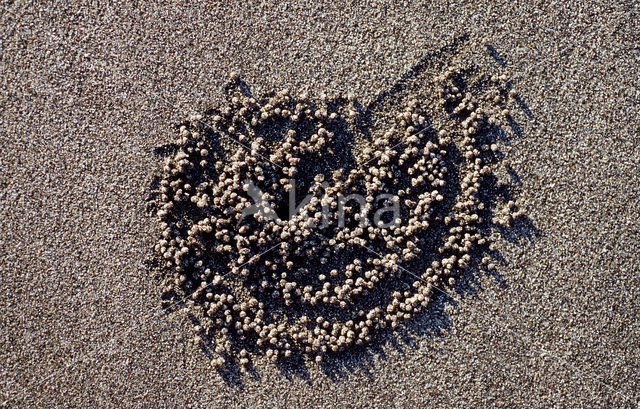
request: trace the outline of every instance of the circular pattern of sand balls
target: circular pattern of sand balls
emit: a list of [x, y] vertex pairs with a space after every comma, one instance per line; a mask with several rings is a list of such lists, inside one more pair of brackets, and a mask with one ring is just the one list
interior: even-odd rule
[[[478, 227], [484, 205], [478, 198], [481, 179], [491, 171], [481, 157], [482, 146], [474, 137], [490, 120], [469, 95], [463, 95], [449, 80], [460, 71], [452, 68], [439, 77], [441, 103], [459, 117], [463, 134], [455, 144], [464, 157], [457, 171], [446, 164], [454, 141], [446, 131], [435, 132], [428, 127], [425, 113], [417, 100], [412, 100], [386, 133], [361, 149], [360, 167], [334, 169], [326, 174], [312, 174], [308, 186], [309, 200], [289, 219], [274, 217], [273, 210], [265, 206], [247, 218], [244, 211], [255, 204], [248, 192], [250, 181], [260, 188], [264, 204], [287, 201], [291, 180], [309, 173], [307, 165], [323, 161], [338, 137], [337, 127], [356, 111], [350, 96], [342, 108], [327, 103], [316, 106], [304, 95], [295, 99], [286, 90], [259, 100], [235, 95], [227, 106], [205, 118], [196, 115], [180, 127], [176, 154], [166, 160], [159, 188], [158, 215], [163, 232], [155, 248], [162, 260], [164, 292], [184, 300], [198, 321], [196, 340], [211, 349], [213, 366], [220, 367], [229, 359], [246, 366], [251, 355], [264, 354], [273, 360], [298, 355], [321, 361], [323, 357], [371, 341], [374, 332], [384, 328], [394, 328], [426, 307], [439, 283], [453, 284], [456, 273], [469, 264], [472, 251], [489, 243]], [[379, 193], [394, 193], [405, 210], [400, 220], [376, 225], [371, 220]], [[415, 275], [405, 267], [420, 257], [433, 259], [430, 265]], [[355, 192], [365, 198], [364, 209], [338, 200]], [[270, 144], [263, 136], [278, 124], [286, 124], [278, 140]], [[459, 185], [450, 190], [448, 172], [459, 171]], [[438, 228], [443, 232], [433, 246], [430, 230]], [[344, 220], [339, 220], [338, 206], [344, 206]], [[390, 283], [395, 283], [397, 289], [385, 292]]]

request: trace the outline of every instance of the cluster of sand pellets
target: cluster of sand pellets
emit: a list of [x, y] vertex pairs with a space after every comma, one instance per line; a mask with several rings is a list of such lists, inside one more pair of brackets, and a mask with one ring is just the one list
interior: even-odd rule
[[[508, 116], [509, 90], [504, 77], [479, 74], [473, 68], [454, 65], [432, 79], [433, 98], [410, 98], [377, 135], [363, 136], [358, 127], [358, 107], [352, 96], [322, 97], [315, 103], [306, 95], [295, 96], [286, 90], [256, 98], [237, 92], [230, 96], [228, 105], [193, 117], [181, 124], [171, 155], [166, 158], [156, 194], [156, 209], [162, 232], [156, 247], [165, 302], [183, 304], [194, 319], [195, 340], [208, 350], [215, 368], [231, 362], [244, 366], [250, 363], [251, 357], [261, 353], [274, 360], [302, 357], [320, 362], [326, 357], [369, 342], [383, 329], [393, 329], [426, 308], [436, 292], [455, 283], [455, 279], [472, 264], [491, 265], [489, 255], [497, 225], [508, 225], [521, 214], [514, 202], [492, 202], [484, 192], [495, 179], [492, 171], [498, 152], [495, 133]], [[433, 118], [440, 117], [441, 129], [435, 129]]]

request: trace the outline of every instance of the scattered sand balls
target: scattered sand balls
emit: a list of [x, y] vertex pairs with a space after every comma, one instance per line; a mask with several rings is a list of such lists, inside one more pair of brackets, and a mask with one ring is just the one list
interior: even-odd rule
[[[331, 98], [325, 96], [316, 104], [306, 94], [296, 98], [286, 89], [258, 99], [240, 94], [231, 97], [228, 105], [191, 118], [179, 126], [174, 154], [165, 161], [156, 194], [156, 215], [162, 231], [156, 246], [165, 299], [183, 301], [197, 322], [194, 341], [212, 350], [212, 365], [218, 369], [231, 360], [245, 367], [253, 355], [262, 354], [273, 361], [302, 355], [320, 363], [328, 355], [370, 342], [379, 330], [395, 328], [424, 309], [442, 285], [455, 285], [455, 277], [494, 243], [487, 225], [509, 226], [522, 214], [513, 201], [494, 214], [482, 198], [483, 185], [492, 179], [492, 158], [499, 149], [492, 136], [496, 113], [506, 114], [496, 105], [515, 93], [476, 98], [463, 84], [465, 69], [453, 65], [435, 80], [441, 109], [436, 114], [430, 104], [411, 98], [384, 131], [369, 141], [354, 139], [357, 117], [353, 95]], [[430, 124], [433, 115], [445, 116], [451, 125], [436, 131]], [[399, 213], [377, 212], [381, 205], [386, 209], [400, 209]], [[291, 206], [290, 195], [295, 190], [298, 200]], [[494, 267], [486, 255], [481, 263]]]

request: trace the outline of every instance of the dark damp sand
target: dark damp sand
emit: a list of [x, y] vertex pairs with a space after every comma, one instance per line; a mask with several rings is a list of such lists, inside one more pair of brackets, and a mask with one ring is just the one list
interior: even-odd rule
[[[640, 209], [639, 44], [638, 3], [519, 5], [513, 1], [448, 5], [388, 4], [296, 1], [288, 5], [151, 4], [141, 11], [129, 6], [34, 6], [29, 3], [4, 3], [0, 19], [0, 147], [0, 304], [0, 403], [8, 407], [329, 407], [523, 407], [637, 407], [640, 396], [640, 277]], [[256, 375], [225, 380], [211, 370], [207, 359], [190, 341], [190, 325], [183, 313], [158, 314], [159, 293], [143, 262], [149, 258], [157, 227], [144, 211], [147, 188], [157, 164], [152, 149], [171, 140], [173, 123], [223, 97], [222, 86], [231, 69], [240, 72], [256, 94], [283, 87], [312, 93], [352, 91], [364, 103], [391, 86], [422, 57], [466, 33], [471, 43], [485, 41], [494, 48], [478, 61], [506, 73], [522, 96], [524, 108], [513, 112], [523, 136], [511, 138], [510, 166], [521, 182], [521, 197], [539, 236], [513, 243], [504, 240], [499, 248], [508, 265], [500, 267], [500, 278], [481, 276], [472, 295], [453, 294], [425, 324], [426, 333], [408, 340], [384, 343], [382, 350], [349, 358], [328, 373], [314, 365], [292, 372], [256, 362]]]

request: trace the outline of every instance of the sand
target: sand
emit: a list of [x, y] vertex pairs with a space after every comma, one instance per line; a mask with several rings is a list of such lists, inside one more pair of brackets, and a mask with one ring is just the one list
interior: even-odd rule
[[[190, 2], [143, 7], [106, 5], [3, 3], [1, 11], [0, 164], [0, 304], [0, 403], [7, 407], [279, 407], [518, 407], [637, 407], [640, 397], [640, 309], [638, 265], [640, 257], [640, 141], [638, 121], [640, 93], [637, 3], [597, 3], [517, 4], [511, 1], [445, 5], [333, 1], [323, 5], [295, 1], [289, 4]], [[258, 361], [254, 375], [224, 379], [212, 371], [205, 356], [190, 341], [190, 324], [183, 313], [166, 314], [159, 310], [159, 291], [146, 266], [158, 231], [144, 204], [157, 162], [152, 150], [173, 138], [173, 124], [223, 98], [222, 85], [232, 69], [240, 73], [256, 94], [285, 87], [314, 94], [351, 91], [365, 103], [391, 86], [421, 58], [466, 33], [471, 41], [490, 44], [495, 53], [479, 61], [505, 71], [526, 103], [512, 114], [522, 133], [510, 139], [510, 165], [521, 184], [521, 197], [537, 234], [500, 243], [504, 261], [499, 277], [480, 276], [472, 293], [453, 293], [424, 321], [424, 330], [412, 337], [386, 341], [380, 350], [346, 359], [340, 368], [280, 368]]]

